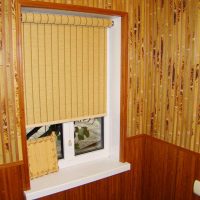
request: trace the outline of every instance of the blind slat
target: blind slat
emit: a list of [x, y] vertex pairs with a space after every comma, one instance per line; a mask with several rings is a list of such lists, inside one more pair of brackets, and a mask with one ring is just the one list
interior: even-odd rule
[[104, 77], [105, 76], [104, 71], [104, 55], [105, 49], [104, 42], [101, 41], [104, 41], [104, 28], [100, 28], [99, 31], [99, 74], [98, 72], [99, 76], [99, 113], [103, 112], [104, 110], [104, 92], [105, 88]]
[[83, 70], [84, 74], [83, 79], [83, 115], [85, 116], [89, 115], [89, 89], [88, 91], [89, 85], [89, 58], [90, 60], [88, 51], [89, 49], [89, 28], [87, 27], [83, 29], [83, 49], [84, 47], [83, 54]]
[[59, 92], [60, 96], [59, 101], [59, 105], [63, 105], [61, 106], [60, 107], [60, 118], [64, 119], [66, 115], [65, 110], [66, 112], [65, 103], [65, 92], [62, 91], [65, 91], [65, 61], [64, 56], [65, 58], [64, 46], [64, 42], [62, 41], [65, 41], [64, 34], [64, 25], [62, 25], [58, 27], [58, 44], [59, 48], [58, 52], [59, 60]]
[[65, 46], [65, 58], [64, 56], [65, 64], [65, 89], [66, 107], [66, 116], [67, 118], [71, 118], [72, 116], [72, 85], [71, 68], [71, 35], [70, 26], [65, 26], [65, 42], [64, 40]]
[[53, 89], [52, 91], [53, 85], [52, 67], [52, 25], [46, 24], [45, 25], [45, 49], [46, 57], [45, 55], [46, 65], [46, 91], [47, 97], [46, 95], [47, 103], [47, 121], [52, 121], [54, 120], [53, 113], [53, 109], [54, 109], [52, 105], [53, 93]]
[[52, 25], [52, 71], [53, 91], [53, 105], [52, 105], [54, 109], [53, 114], [54, 120], [58, 120], [60, 117], [60, 106], [59, 101], [60, 97], [59, 92], [59, 64], [58, 66], [59, 61], [59, 57], [58, 48], [59, 48], [58, 43], [58, 26], [56, 25]]
[[93, 81], [94, 89], [93, 87], [94, 93], [94, 112], [97, 113], [99, 112], [99, 41], [98, 36], [99, 38], [99, 34], [98, 32], [99, 28], [94, 27], [94, 37], [93, 35], [94, 39], [94, 64]]
[[33, 100], [32, 79], [32, 72], [31, 74], [32, 69], [32, 65], [31, 63], [32, 57], [31, 50], [32, 52], [31, 43], [31, 24], [24, 24], [23, 28], [24, 36], [23, 44], [24, 52], [23, 50], [24, 56], [24, 66], [27, 66], [25, 67], [24, 68], [24, 73], [25, 95], [26, 113], [26, 123], [28, 124], [34, 122], [34, 114], [33, 109], [34, 111], [33, 104]]
[[106, 110], [107, 106], [107, 88], [106, 90], [107, 86], [107, 77], [106, 79], [107, 75], [107, 31], [108, 30], [104, 29], [104, 78], [103, 76], [104, 80], [104, 100], [103, 98], [104, 104], [104, 110]]
[[92, 114], [94, 111], [94, 85], [90, 83], [93, 83], [94, 81], [94, 29], [93, 27], [89, 27], [89, 51], [88, 49], [89, 57], [89, 74], [88, 72], [89, 78], [89, 89], [88, 87], [89, 95], [89, 115], [93, 115]]
[[34, 119], [36, 123], [40, 122], [41, 120], [40, 113], [41, 107], [39, 93], [39, 88], [40, 86], [38, 76], [39, 78], [39, 69], [38, 62], [39, 64], [38, 45], [38, 34], [37, 30], [38, 30], [37, 24], [31, 24], [31, 52], [32, 58], [31, 63], [32, 69], [31, 73], [32, 77], [33, 97], [34, 107], [33, 105], [34, 111]]
[[39, 63], [39, 77], [38, 77], [40, 85], [39, 91], [40, 101], [41, 107], [40, 105], [41, 115], [41, 121], [47, 121], [47, 101], [46, 97], [48, 94], [47, 95], [46, 84], [46, 67], [45, 50], [46, 50], [45, 45], [45, 26], [41, 24], [39, 24], [38, 27], [38, 39]]
[[78, 99], [77, 86], [77, 27], [73, 26], [71, 26], [71, 79], [72, 101], [72, 118], [78, 117], [77, 116], [78, 111], [77, 107], [78, 103], [77, 101]]
[[82, 65], [83, 63], [83, 47], [82, 42], [83, 44], [83, 38], [82, 36], [83, 32], [83, 28], [79, 26], [77, 26], [77, 91], [78, 99], [77, 97], [78, 103], [77, 101], [78, 116], [83, 116], [83, 86], [83, 82], [85, 77], [83, 77]]

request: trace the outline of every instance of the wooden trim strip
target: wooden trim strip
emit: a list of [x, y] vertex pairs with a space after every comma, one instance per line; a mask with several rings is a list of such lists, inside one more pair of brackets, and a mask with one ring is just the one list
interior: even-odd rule
[[127, 14], [123, 16], [121, 22], [121, 92], [120, 103], [121, 101], [120, 110], [121, 108], [120, 113], [120, 160], [121, 162], [125, 162], [125, 140], [127, 137], [127, 108], [128, 88], [128, 81], [127, 83], [128, 77], [128, 14]]
[[21, 21], [21, 17], [20, 12], [21, 14], [21, 8], [19, 4], [17, 2], [16, 7], [16, 25], [17, 45], [17, 51], [16, 53], [18, 58], [17, 61], [17, 73], [19, 77], [19, 95], [20, 113], [20, 117], [21, 135], [22, 145], [23, 161], [23, 165], [21, 169], [22, 171], [23, 184], [23, 188], [26, 190], [30, 189], [29, 166], [28, 168], [28, 164], [27, 147], [26, 133], [25, 128], [25, 121], [24, 102], [24, 96], [23, 79], [22, 54], [21, 50], [22, 50], [21, 31], [21, 27], [20, 25]]
[[105, 15], [114, 16], [120, 16], [122, 17], [127, 15], [127, 13], [125, 12], [118, 11], [105, 9], [99, 8], [94, 8], [83, 6], [76, 5], [64, 4], [57, 3], [45, 2], [41, 2], [35, 1], [33, 2], [25, 0], [19, 0], [19, 4], [23, 7], [40, 8], [49, 9], [64, 10], [87, 13], [92, 13]]

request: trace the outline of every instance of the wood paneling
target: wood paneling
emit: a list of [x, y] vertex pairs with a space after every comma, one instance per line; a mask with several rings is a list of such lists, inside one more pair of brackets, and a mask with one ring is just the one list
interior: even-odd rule
[[144, 172], [143, 199], [150, 199], [154, 200], [167, 199], [173, 199], [174, 195], [175, 182], [176, 170], [176, 158], [177, 154], [176, 150], [172, 152], [168, 147], [167, 145], [163, 145], [160, 141], [152, 141], [150, 137], [149, 139], [147, 136], [145, 143], [145, 159]]
[[[145, 160], [144, 159], [145, 136], [144, 135], [140, 135], [140, 136], [133, 137], [128, 139], [125, 144], [125, 160], [130, 163], [131, 163], [131, 171], [125, 174], [122, 180], [122, 190], [123, 196], [122, 194], [122, 199], [131, 200], [140, 200], [142, 197], [141, 189], [143, 184], [143, 168]], [[123, 183], [128, 183], [126, 184]]]
[[[176, 178], [175, 197], [174, 198], [179, 200], [184, 199], [188, 199], [188, 200], [192, 199], [193, 193], [193, 185], [195, 178], [195, 170], [196, 156], [189, 152], [179, 151], [178, 150], [177, 168], [176, 166], [177, 171]], [[182, 189], [185, 188], [184, 190]], [[185, 193], [184, 191], [185, 189]]]
[[23, 200], [23, 182], [21, 170], [21, 166], [19, 165], [20, 166], [16, 166], [5, 168], [1, 168], [0, 171], [0, 200]]
[[143, 183], [143, 200], [196, 200], [200, 198], [193, 194], [193, 184], [195, 179], [200, 179], [199, 167], [200, 161], [200, 154], [195, 153], [193, 152], [162, 141], [146, 135], [145, 150], [145, 157]]

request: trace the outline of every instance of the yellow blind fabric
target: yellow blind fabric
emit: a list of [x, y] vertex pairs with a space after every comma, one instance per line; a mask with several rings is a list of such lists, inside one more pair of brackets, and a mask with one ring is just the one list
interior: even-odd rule
[[107, 27], [112, 26], [112, 21], [107, 19], [99, 18], [90, 18], [86, 17], [46, 14], [22, 13], [22, 24], [24, 79], [25, 91], [26, 121], [27, 127], [50, 123], [55, 123], [80, 119], [89, 117], [102, 116], [106, 114], [106, 87], [107, 39]]

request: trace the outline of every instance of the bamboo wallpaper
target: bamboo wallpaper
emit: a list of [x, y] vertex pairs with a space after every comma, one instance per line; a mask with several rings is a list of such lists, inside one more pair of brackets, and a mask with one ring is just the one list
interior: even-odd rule
[[[65, 3], [125, 11], [129, 12], [129, 70], [128, 85], [129, 89], [128, 100], [128, 136], [132, 136], [140, 134], [149, 134], [153, 136], [185, 148], [198, 152], [200, 151], [200, 71], [200, 0], [103, 0], [40, 0], [46, 2]], [[7, 117], [9, 113], [5, 111], [5, 98], [2, 102], [2, 92], [5, 93], [5, 89], [3, 80], [6, 76], [3, 72], [2, 45], [0, 46], [1, 94], [1, 118], [6, 116], [4, 134], [1, 133], [1, 138], [0, 142], [2, 142], [2, 136], [11, 132], [8, 129], [10, 121]], [[17, 87], [15, 87], [15, 106], [11, 108], [17, 110], [17, 115], [16, 120], [19, 120], [18, 114]], [[2, 42], [2, 24], [3, 20], [2, 13], [2, 3], [1, 5], [1, 29], [0, 38]], [[0, 126], [2, 131], [2, 120], [0, 120]], [[1, 148], [0, 155], [1, 155], [4, 148]], [[15, 86], [17, 78], [15, 73]], [[13, 52], [15, 49], [15, 45], [13, 45]], [[12, 26], [14, 26], [14, 21], [12, 21]], [[12, 33], [15, 38], [14, 30]], [[7, 0], [3, 2], [11, 2]]]
[[18, 75], [16, 72], [16, 43], [15, 10], [14, 1], [1, 1], [0, 8], [0, 61], [0, 123], [0, 164], [3, 164], [22, 160], [21, 136], [20, 121], [19, 105], [18, 86]]
[[146, 57], [146, 68], [148, 75], [148, 81], [146, 85], [147, 97], [147, 103], [146, 107], [147, 117], [147, 123], [143, 123], [146, 127], [145, 132], [164, 140], [195, 151], [200, 152], [200, 90], [200, 79], [199, 75], [200, 55], [200, 0], [178, 0], [160, 1], [156, 0], [151, 4], [147, 4], [147, 8], [149, 8], [148, 25], [154, 27], [149, 32], [149, 38], [147, 38], [148, 43], [146, 45], [147, 48], [146, 53], [149, 57]]

